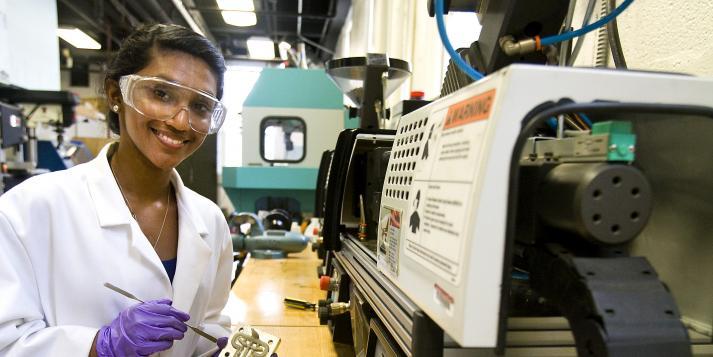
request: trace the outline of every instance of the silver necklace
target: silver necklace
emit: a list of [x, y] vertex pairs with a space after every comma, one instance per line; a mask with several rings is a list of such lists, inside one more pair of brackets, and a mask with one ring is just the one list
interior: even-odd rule
[[[138, 222], [137, 216], [132, 209], [128, 201], [118, 180], [114, 172], [113, 168], [111, 164], [111, 158], [110, 160], [110, 169], [119, 189], [123, 199], [133, 218]], [[165, 224], [169, 208], [170, 202], [170, 198], [171, 188], [169, 187], [166, 203], [166, 209], [164, 215], [163, 220], [158, 236], [156, 240], [152, 245], [154, 249], [155, 249], [161, 237]]]

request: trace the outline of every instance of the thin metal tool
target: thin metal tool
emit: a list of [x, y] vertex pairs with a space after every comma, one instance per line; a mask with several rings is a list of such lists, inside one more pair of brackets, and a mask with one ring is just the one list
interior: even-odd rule
[[289, 307], [291, 307], [305, 310], [312, 309], [310, 310], [315, 310], [316, 308], [316, 304], [312, 303], [302, 300], [285, 297], [284, 300], [285, 305]]
[[[126, 297], [142, 303], [145, 302], [132, 294], [110, 283], [104, 283], [104, 286]], [[194, 332], [203, 337], [213, 342], [213, 343], [217, 343], [217, 338], [216, 338], [196, 327], [186, 324], [187, 327], [191, 328]]]

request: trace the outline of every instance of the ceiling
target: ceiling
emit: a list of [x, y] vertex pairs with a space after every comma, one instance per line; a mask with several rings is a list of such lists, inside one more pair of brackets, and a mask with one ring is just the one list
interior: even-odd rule
[[[215, 0], [57, 0], [59, 27], [78, 27], [102, 44], [102, 50], [79, 50], [60, 39], [60, 47], [70, 49], [75, 62], [88, 59], [95, 63], [105, 61], [119, 46], [122, 40], [140, 23], [174, 23], [190, 27], [175, 3], [181, 1], [197, 24], [204, 29], [205, 35], [220, 47], [226, 59], [248, 59], [246, 40], [252, 36], [263, 36], [271, 38], [276, 43], [283, 41], [290, 43], [294, 48], [300, 37], [307, 43], [307, 55], [313, 62], [320, 63], [330, 59], [351, 4], [351, 0], [254, 0], [257, 18], [257, 25], [250, 27], [238, 27], [229, 25], [224, 22]], [[302, 1], [301, 16], [298, 7]]]

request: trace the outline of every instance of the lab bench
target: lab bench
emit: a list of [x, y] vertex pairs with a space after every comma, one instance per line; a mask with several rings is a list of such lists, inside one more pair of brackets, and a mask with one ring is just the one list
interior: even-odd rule
[[319, 281], [316, 274], [317, 268], [321, 263], [316, 254], [308, 248], [301, 253], [291, 254], [285, 259], [269, 259], [265, 260], [250, 258], [245, 262], [243, 269], [233, 287], [228, 303], [224, 312], [230, 315], [233, 327], [249, 325], [257, 329], [282, 338], [276, 353], [281, 357], [305, 356], [324, 357], [345, 357], [355, 355], [351, 347], [334, 343], [328, 327], [320, 324], [316, 311], [310, 309], [304, 310], [287, 307], [283, 301], [285, 297], [293, 298], [315, 303], [320, 299], [324, 299], [325, 293], [319, 289]]

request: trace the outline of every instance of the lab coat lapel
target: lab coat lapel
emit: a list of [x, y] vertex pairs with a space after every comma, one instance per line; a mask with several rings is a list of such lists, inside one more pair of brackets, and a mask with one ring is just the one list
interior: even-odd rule
[[177, 265], [173, 283], [173, 307], [186, 312], [190, 310], [199, 287], [206, 268], [209, 263], [212, 252], [204, 238], [208, 233], [200, 211], [195, 208], [190, 201], [187, 190], [174, 169], [173, 181], [177, 196], [179, 217], [179, 235], [177, 253]]
[[158, 256], [151, 245], [142, 234], [135, 234], [131, 228], [132, 216], [113, 175], [106, 155], [115, 143], [106, 144], [94, 160], [88, 162], [87, 183], [99, 220], [99, 224], [104, 232], [103, 237], [116, 236], [116, 228], [126, 231], [117, 236], [128, 237], [132, 250], [130, 254], [137, 254], [159, 276], [164, 276], [161, 285], [167, 296], [171, 290], [171, 285]]

